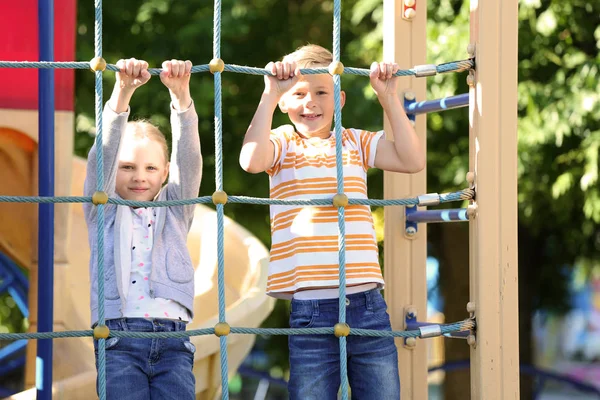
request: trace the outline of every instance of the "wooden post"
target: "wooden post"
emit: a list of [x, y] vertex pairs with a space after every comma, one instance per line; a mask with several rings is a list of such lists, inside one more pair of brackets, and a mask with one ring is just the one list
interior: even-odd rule
[[[385, 207], [385, 248], [384, 271], [386, 283], [385, 297], [388, 304], [393, 330], [405, 330], [405, 313], [410, 305], [417, 311], [420, 320], [425, 320], [427, 315], [426, 252], [426, 226], [422, 224], [417, 235], [410, 239], [405, 236], [403, 207]], [[416, 0], [416, 12], [410, 20], [402, 19], [403, 0], [384, 0], [384, 61], [396, 61], [402, 70], [426, 63], [426, 36], [427, 4], [426, 0]], [[427, 342], [418, 340], [415, 348], [406, 348], [402, 339], [397, 339], [401, 387], [401, 399], [406, 400], [428, 399], [427, 380]], [[388, 199], [414, 196], [426, 193], [426, 171], [412, 175], [384, 172], [384, 197]], [[403, 77], [399, 86], [404, 92], [413, 92], [417, 100], [424, 100], [426, 95], [426, 78], [417, 78]], [[420, 115], [416, 121], [416, 131], [426, 152], [426, 115]], [[385, 130], [389, 133], [389, 122], [386, 118], [384, 125]], [[387, 139], [394, 139], [388, 134]]]
[[517, 223], [517, 28], [518, 0], [490, 1], [471, 0], [471, 14], [470, 18], [471, 46], [475, 45], [476, 70], [470, 91], [470, 169], [475, 176], [477, 216], [470, 223], [470, 298], [475, 307], [475, 316], [477, 320], [477, 344], [471, 348], [471, 399], [502, 400], [519, 399], [518, 304]]

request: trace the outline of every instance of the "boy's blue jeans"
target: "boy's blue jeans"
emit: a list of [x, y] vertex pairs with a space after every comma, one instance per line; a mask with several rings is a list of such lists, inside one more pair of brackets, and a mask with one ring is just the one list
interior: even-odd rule
[[[195, 348], [187, 336], [186, 338], [149, 339], [127, 338], [109, 338], [106, 342], [106, 391], [108, 400], [117, 400], [121, 399], [134, 400], [162, 399], [191, 400], [195, 399], [195, 378], [192, 371]], [[154, 332], [162, 332], [185, 331], [186, 327], [184, 322], [162, 319], [122, 318], [107, 320], [106, 324], [111, 331]], [[94, 345], [96, 357], [96, 368], [98, 368], [98, 342], [94, 339]]]
[[[289, 390], [290, 400], [335, 400], [341, 383], [339, 339], [333, 335], [289, 335], [290, 371]], [[370, 400], [375, 399], [396, 400], [400, 398], [400, 388], [397, 351], [393, 337], [370, 337], [351, 335], [347, 336], [347, 361], [348, 377], [353, 400]], [[378, 288], [366, 292], [348, 295], [346, 299], [346, 320], [351, 328], [356, 328], [391, 331], [391, 326], [386, 304]], [[333, 327], [338, 321], [339, 299], [317, 300], [294, 300], [291, 305], [290, 328], [312, 328]]]

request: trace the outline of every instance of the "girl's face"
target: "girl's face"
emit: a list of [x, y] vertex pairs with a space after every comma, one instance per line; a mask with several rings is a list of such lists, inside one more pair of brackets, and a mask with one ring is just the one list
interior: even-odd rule
[[118, 168], [116, 179], [116, 193], [122, 198], [126, 200], [145, 201], [152, 201], [159, 192], [167, 177], [169, 169], [169, 164], [165, 158], [164, 152], [161, 146], [158, 142], [147, 137], [139, 137], [127, 134], [123, 136], [120, 150]]

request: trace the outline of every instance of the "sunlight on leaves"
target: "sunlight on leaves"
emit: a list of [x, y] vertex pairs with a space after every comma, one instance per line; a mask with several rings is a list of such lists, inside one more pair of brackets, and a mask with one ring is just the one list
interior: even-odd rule
[[568, 172], [564, 173], [558, 177], [552, 187], [552, 194], [554, 198], [558, 198], [569, 190], [573, 185], [573, 175]]
[[538, 16], [538, 20], [536, 26], [539, 33], [545, 36], [550, 36], [554, 31], [556, 29], [557, 23], [556, 17], [552, 9], [548, 9]]
[[379, 207], [377, 208], [373, 207], [372, 213], [375, 229], [377, 242], [382, 242], [384, 239], [384, 207]]

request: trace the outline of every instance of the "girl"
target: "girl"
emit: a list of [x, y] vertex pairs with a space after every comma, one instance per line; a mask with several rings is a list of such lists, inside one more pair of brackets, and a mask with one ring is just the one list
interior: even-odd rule
[[[194, 214], [194, 205], [138, 208], [105, 204], [104, 247], [98, 248], [96, 205], [84, 204], [91, 253], [90, 266], [92, 327], [98, 324], [98, 251], [104, 251], [105, 320], [109, 330], [148, 332], [183, 331], [193, 316], [194, 270], [186, 245], [187, 236]], [[171, 98], [172, 154], [169, 161], [167, 144], [164, 136], [157, 128], [147, 122], [127, 122], [130, 111], [129, 102], [135, 90], [149, 80], [148, 62], [132, 59], [119, 61], [114, 90], [103, 112], [104, 133], [102, 142], [103, 154], [104, 191], [110, 197], [140, 201], [187, 199], [197, 197], [200, 183], [202, 162], [198, 132], [198, 119], [189, 90], [191, 62], [175, 60], [163, 62], [160, 79], [169, 90]], [[170, 399], [195, 399], [195, 379], [192, 371], [195, 348], [188, 338], [154, 339], [111, 338], [106, 341], [106, 390], [108, 399], [146, 400], [151, 398]], [[96, 164], [96, 144], [89, 152], [84, 193], [90, 197], [97, 189]], [[95, 339], [96, 361], [98, 344]]]

